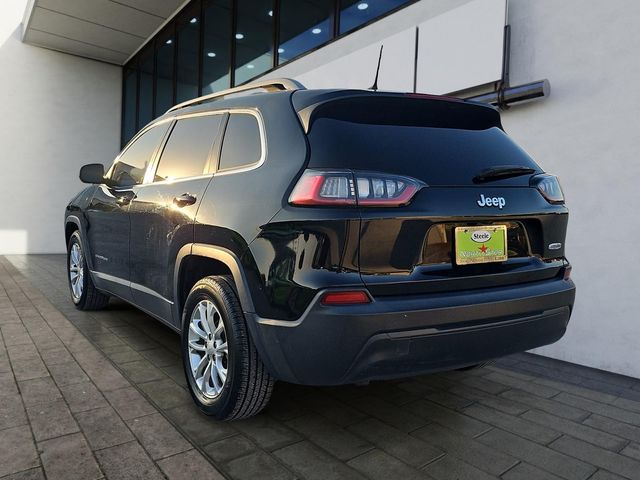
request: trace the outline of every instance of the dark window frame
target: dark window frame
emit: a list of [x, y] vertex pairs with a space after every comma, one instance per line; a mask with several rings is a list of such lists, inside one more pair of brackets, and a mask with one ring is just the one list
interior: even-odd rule
[[[125, 85], [125, 74], [127, 70], [136, 70], [137, 74], [136, 101], [136, 129], [139, 122], [139, 108], [138, 101], [140, 89], [140, 60], [148, 50], [152, 50], [154, 60], [153, 99], [153, 119], [163, 112], [155, 112], [157, 54], [158, 40], [170, 33], [176, 43], [174, 50], [173, 81], [173, 104], [176, 105], [177, 85], [178, 48], [177, 41], [177, 23], [192, 9], [197, 12], [200, 28], [198, 55], [198, 95], [202, 94], [204, 34], [204, 11], [206, 7], [212, 0], [192, 0], [176, 13], [162, 29], [144, 44], [134, 56], [123, 66], [122, 83], [123, 90], [122, 101], [121, 128], [121, 145], [124, 146], [127, 142], [124, 131], [125, 103], [124, 89]], [[229, 76], [231, 87], [238, 86], [253, 81], [256, 77], [260, 77], [329, 45], [338, 40], [353, 34], [366, 27], [418, 2], [420, 0], [407, 0], [402, 4], [340, 35], [340, 24], [341, 0], [334, 0], [333, 21], [331, 36], [329, 40], [278, 65], [279, 57], [277, 50], [279, 39], [281, 0], [274, 0], [271, 46], [272, 50], [272, 57], [271, 68], [242, 83], [236, 83], [235, 74], [236, 55], [235, 38], [238, 21], [238, 9], [237, 0], [232, 0], [230, 22], [231, 22]], [[130, 138], [135, 138], [136, 133]]]
[[[229, 28], [230, 35], [228, 41], [227, 52], [229, 55], [229, 61], [227, 70], [227, 74], [229, 81], [229, 89], [234, 83], [234, 77], [233, 60], [235, 57], [235, 51], [234, 32], [235, 26], [236, 4], [236, 0], [229, 0], [230, 3]], [[200, 50], [201, 63], [199, 79], [199, 95], [203, 95], [204, 67], [203, 69], [205, 50], [205, 31], [207, 27], [207, 23], [205, 20], [205, 13], [208, 8], [214, 4], [215, 0], [201, 0], [201, 24], [203, 28], [201, 28], [201, 52]]]

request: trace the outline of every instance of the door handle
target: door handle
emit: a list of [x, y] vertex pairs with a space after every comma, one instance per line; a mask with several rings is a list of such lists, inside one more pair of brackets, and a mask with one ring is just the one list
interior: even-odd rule
[[116, 203], [121, 206], [125, 206], [130, 204], [132, 200], [136, 198], [136, 194], [130, 191], [126, 191], [128, 192], [119, 192], [117, 195], [116, 199]]
[[182, 195], [174, 197], [173, 202], [176, 206], [180, 208], [191, 205], [195, 204], [197, 200], [195, 196], [188, 193], [187, 193], [182, 194]]

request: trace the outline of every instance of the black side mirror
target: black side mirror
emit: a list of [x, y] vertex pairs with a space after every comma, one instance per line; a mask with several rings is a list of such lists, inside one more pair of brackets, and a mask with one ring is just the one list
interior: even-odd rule
[[93, 184], [99, 184], [104, 183], [104, 166], [101, 164], [88, 164], [81, 167], [79, 176], [80, 180], [84, 183]]

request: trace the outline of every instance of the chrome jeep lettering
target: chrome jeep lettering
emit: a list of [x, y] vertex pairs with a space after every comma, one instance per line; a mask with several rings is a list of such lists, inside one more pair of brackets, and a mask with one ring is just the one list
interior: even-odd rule
[[483, 207], [497, 207], [501, 209], [506, 205], [506, 201], [504, 197], [486, 197], [482, 194], [480, 194], [480, 200], [477, 201], [478, 206]]

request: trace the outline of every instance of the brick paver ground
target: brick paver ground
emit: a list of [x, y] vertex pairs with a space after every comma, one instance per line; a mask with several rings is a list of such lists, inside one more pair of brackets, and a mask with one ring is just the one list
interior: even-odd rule
[[218, 423], [197, 413], [187, 392], [180, 363], [178, 336], [143, 313], [116, 300], [105, 311], [87, 313], [76, 311], [68, 298], [64, 255], [11, 256], [0, 260], [0, 478], [71, 478], [217, 478], [246, 479], [527, 479], [607, 480], [640, 478], [640, 381], [528, 354], [514, 355], [479, 370], [423, 376], [356, 387], [309, 388], [278, 383], [272, 402], [263, 414], [242, 422]]

